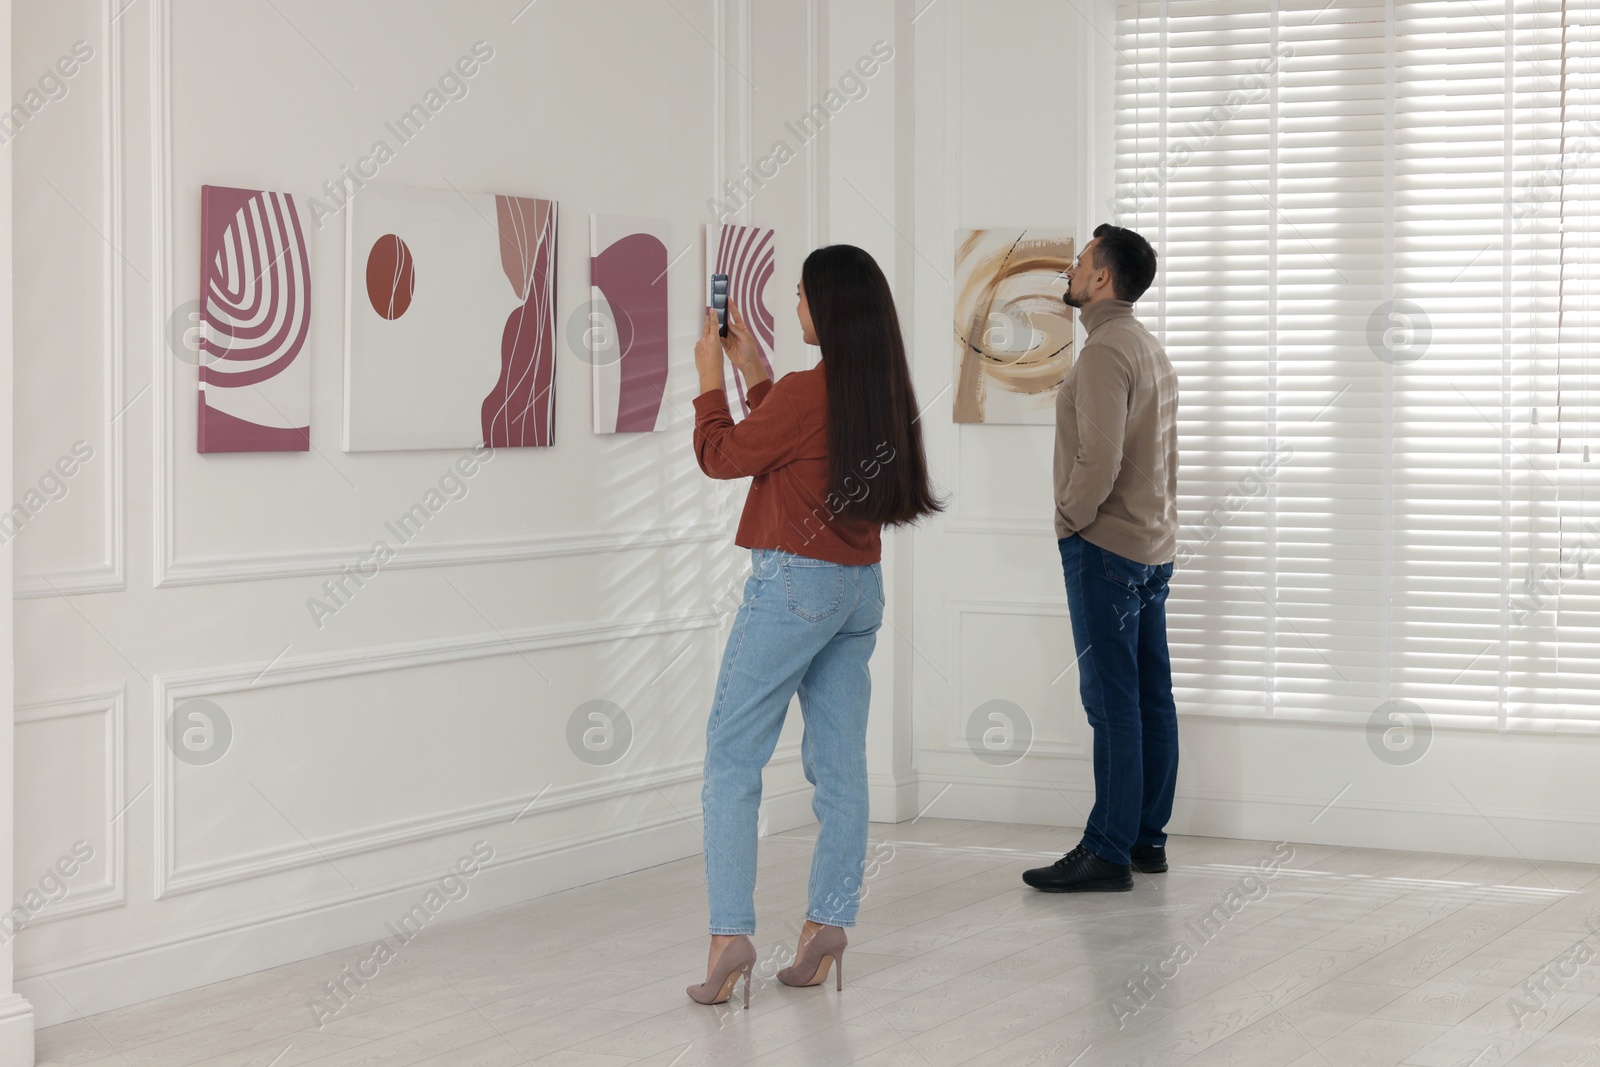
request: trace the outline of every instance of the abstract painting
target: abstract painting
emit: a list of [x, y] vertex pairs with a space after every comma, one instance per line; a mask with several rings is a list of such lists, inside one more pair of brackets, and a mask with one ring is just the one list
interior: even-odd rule
[[593, 372], [594, 432], [603, 434], [664, 430], [667, 406], [664, 401], [668, 370], [668, 224], [660, 220], [596, 214], [591, 215], [591, 318], [586, 332]]
[[310, 371], [305, 349], [310, 317], [309, 257], [296, 205], [289, 194], [215, 186], [202, 186], [201, 228], [198, 449], [199, 453], [309, 451], [310, 413]]
[[[742, 316], [757, 340], [762, 362], [770, 379], [775, 377], [771, 363], [775, 334], [775, 320], [767, 300], [767, 286], [774, 273], [776, 256], [775, 231], [753, 227], [709, 224], [706, 229], [708, 269], [703, 299], [709, 300], [710, 278], [713, 274], [728, 274], [730, 281], [730, 300]], [[738, 417], [749, 413], [744, 384], [740, 375], [725, 363], [727, 377], [731, 379], [739, 404]]]
[[557, 203], [543, 199], [371, 184], [353, 198], [347, 214], [346, 340], [344, 449], [348, 451], [456, 449], [486, 444], [492, 447], [548, 446], [553, 442], [554, 406]]
[[953, 412], [956, 423], [1052, 424], [1057, 391], [1071, 366], [1074, 354], [1074, 313], [1062, 300], [1067, 287], [1066, 272], [1074, 258], [1074, 237], [1069, 231], [1045, 230], [960, 230], [956, 241], [954, 330], [958, 354]]

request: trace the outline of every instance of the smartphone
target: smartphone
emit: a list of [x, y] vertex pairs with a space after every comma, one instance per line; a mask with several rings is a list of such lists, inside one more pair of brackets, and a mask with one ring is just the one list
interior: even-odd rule
[[729, 288], [729, 275], [719, 273], [712, 275], [711, 282], [710, 305], [716, 313], [719, 327], [719, 336], [728, 337], [728, 315], [727, 311]]

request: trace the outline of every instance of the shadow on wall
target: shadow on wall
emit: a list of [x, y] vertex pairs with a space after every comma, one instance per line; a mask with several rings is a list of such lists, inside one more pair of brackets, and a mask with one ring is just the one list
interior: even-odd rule
[[[552, 709], [567, 717], [567, 745], [595, 783], [622, 777], [651, 783], [630, 790], [614, 807], [621, 826], [700, 834], [699, 779], [707, 718], [722, 650], [749, 571], [748, 551], [733, 546], [733, 530], [749, 483], [711, 481], [700, 470], [692, 452], [692, 376], [680, 367], [668, 387], [665, 431], [596, 435], [596, 524], [599, 528], [638, 527], [640, 515], [665, 514], [670, 528], [714, 529], [710, 539], [611, 553], [600, 572], [595, 617], [607, 619], [682, 615], [688, 627], [653, 636], [609, 641], [600, 649], [593, 695], [573, 708]], [[674, 350], [686, 350], [680, 337]]]

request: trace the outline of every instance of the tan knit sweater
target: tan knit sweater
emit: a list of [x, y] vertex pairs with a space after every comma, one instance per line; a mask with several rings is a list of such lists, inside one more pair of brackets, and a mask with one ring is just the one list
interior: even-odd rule
[[1059, 539], [1078, 533], [1094, 545], [1146, 565], [1162, 564], [1175, 559], [1177, 529], [1177, 375], [1158, 341], [1134, 316], [1129, 301], [1099, 299], [1079, 311], [1087, 334], [1086, 342], [1059, 390], [1054, 471], [1056, 506], [1055, 528]]

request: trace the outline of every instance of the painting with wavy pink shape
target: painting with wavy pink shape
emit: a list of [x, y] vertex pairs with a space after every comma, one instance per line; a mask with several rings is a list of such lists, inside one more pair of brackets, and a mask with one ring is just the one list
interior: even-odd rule
[[309, 256], [293, 196], [284, 193], [203, 185], [198, 393], [198, 451], [202, 453], [296, 451], [309, 450], [310, 374], [305, 350], [310, 318]]
[[481, 406], [483, 442], [493, 447], [542, 446], [552, 444], [554, 416], [554, 336], [556, 203], [548, 200], [503, 196], [495, 196], [502, 264], [505, 275], [522, 302], [507, 318], [502, 335], [500, 376]]
[[[706, 229], [708, 272], [705, 292], [710, 292], [710, 275], [719, 273], [728, 274], [730, 283], [730, 300], [741, 312], [756, 338], [762, 362], [770, 379], [776, 380], [771, 361], [775, 338], [775, 319], [767, 300], [767, 287], [775, 271], [776, 243], [774, 230], [736, 225], [709, 224]], [[732, 379], [739, 402], [739, 415], [748, 414], [749, 409], [742, 377], [729, 366], [726, 374]]]
[[347, 222], [347, 333], [344, 446], [347, 451], [547, 446], [553, 443], [554, 423], [557, 204], [543, 199], [371, 184], [352, 199]]
[[664, 401], [668, 372], [668, 225], [664, 220], [591, 214], [591, 304], [587, 335], [588, 356], [593, 368], [594, 431], [603, 434], [664, 430], [667, 406]]

